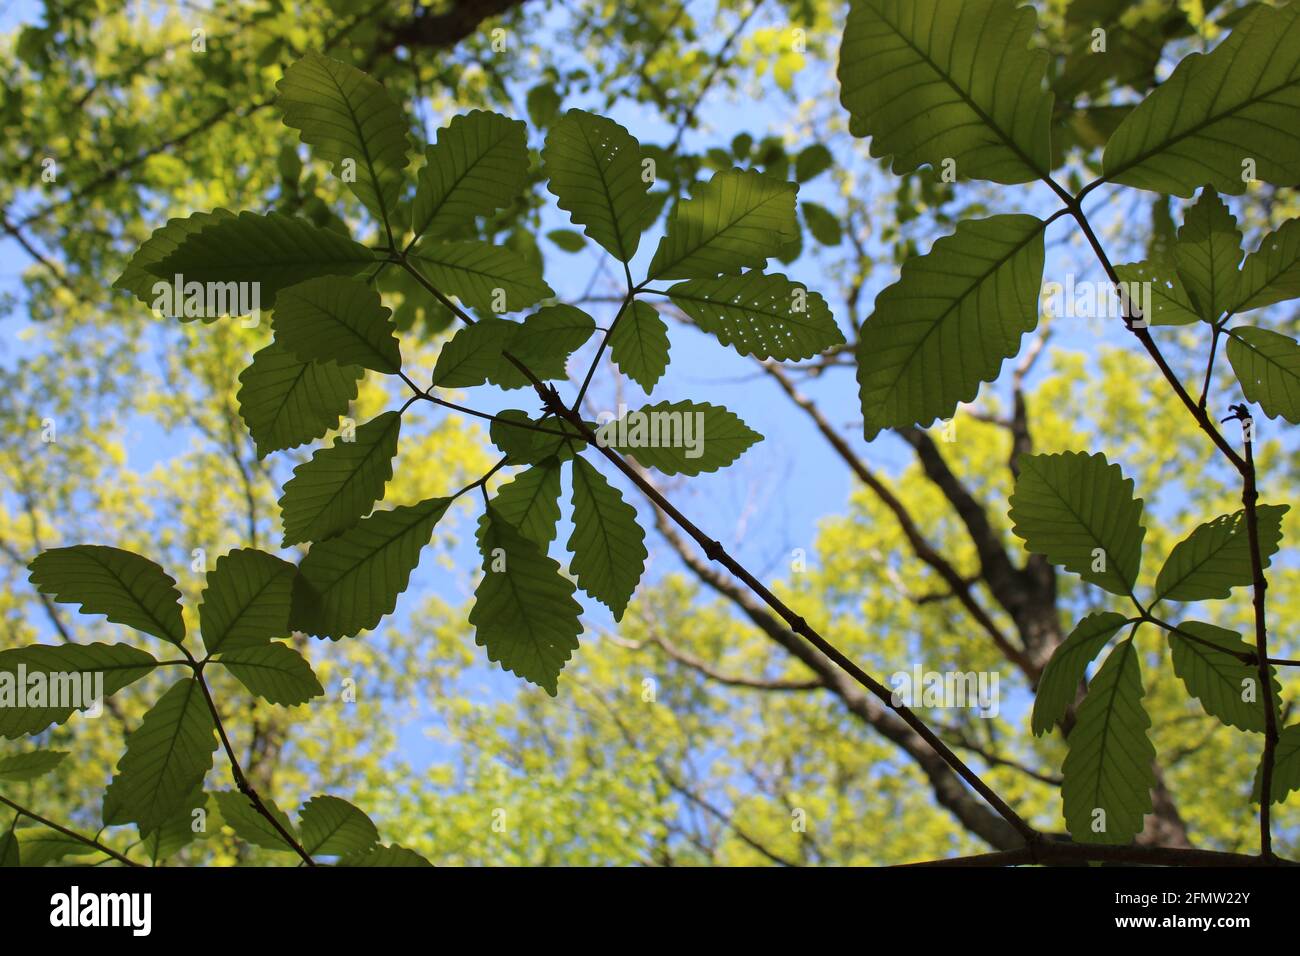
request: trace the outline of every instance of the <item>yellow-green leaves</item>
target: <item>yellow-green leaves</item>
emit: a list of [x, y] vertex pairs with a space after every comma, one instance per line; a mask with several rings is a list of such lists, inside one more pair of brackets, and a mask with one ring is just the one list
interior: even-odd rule
[[489, 215], [513, 202], [525, 186], [528, 170], [525, 123], [491, 112], [473, 110], [452, 118], [448, 125], [439, 130], [436, 144], [426, 147], [426, 165], [420, 170], [412, 214], [412, 229], [416, 237], [454, 234], [473, 226], [475, 218]]
[[648, 209], [647, 192], [654, 178], [643, 175], [641, 151], [638, 141], [613, 120], [574, 108], [549, 130], [542, 156], [549, 189], [557, 198], [559, 207], [570, 213], [573, 222], [584, 227], [584, 232], [622, 262], [629, 262], [636, 252]]
[[689, 199], [678, 204], [649, 267], [649, 278], [712, 278], [716, 275], [737, 275], [745, 268], [761, 268], [768, 258], [780, 254], [784, 246], [799, 235], [794, 206], [797, 185], [755, 172], [732, 169], [716, 173], [708, 183], [695, 186]]
[[284, 546], [307, 541], [318, 541], [332, 536], [355, 524], [384, 495], [386, 485], [392, 476], [392, 461], [397, 451], [402, 416], [397, 411], [387, 411], [358, 428], [350, 441], [340, 438], [329, 448], [318, 450], [311, 459], [295, 468], [293, 477], [286, 482], [279, 502], [284, 530]]
[[878, 295], [874, 314], [862, 326], [857, 352], [860, 395], [866, 436], [869, 441], [883, 429], [927, 424], [952, 414], [959, 403], [975, 398], [981, 383], [995, 379], [1005, 359], [1017, 353], [1022, 336], [1037, 325], [1044, 258], [1043, 221], [1024, 215], [1002, 215], [980, 220], [962, 221], [953, 235], [939, 239], [928, 254], [906, 260], [900, 279]]
[[185, 631], [176, 582], [154, 562], [128, 551], [99, 545], [79, 545], [46, 550], [29, 564], [31, 584], [58, 602], [79, 604], [84, 614], [104, 614], [110, 621], [128, 626], [178, 645], [183, 642]]
[[1050, 168], [1049, 132], [1053, 98], [1044, 90], [1048, 53], [1030, 49], [1036, 24], [1035, 10], [1011, 0], [852, 0], [841, 48], [838, 72], [842, 103], [849, 113], [852, 134], [872, 137], [871, 154], [876, 157], [892, 156], [894, 173], [908, 173], [925, 163], [961, 179], [983, 179], [1003, 183], [1023, 183], [1047, 175]]
[[276, 341], [302, 361], [333, 361], [341, 365], [354, 365], [388, 374], [395, 374], [401, 369], [401, 356], [388, 309], [382, 306], [379, 293], [370, 285], [356, 278], [329, 276], [309, 280], [283, 290], [278, 297], [273, 320]]
[[808, 359], [845, 340], [822, 296], [780, 274], [767, 274], [751, 271], [740, 276], [690, 280], [675, 285], [667, 290], [672, 302], [679, 307], [701, 328], [715, 335], [722, 344], [733, 346], [740, 354], [783, 360]]
[[212, 763], [212, 755], [217, 746], [213, 719], [197, 679], [186, 677], [174, 684], [147, 713], [138, 727], [128, 736], [126, 752], [117, 765], [117, 773], [104, 796], [104, 821], [111, 825], [136, 823], [143, 833], [151, 832], [184, 806], [187, 799], [201, 784]]
[[333, 639], [351, 637], [378, 624], [382, 617], [394, 610], [398, 595], [404, 591], [436, 524], [451, 503], [451, 498], [432, 498], [417, 504], [374, 513], [335, 537], [315, 543], [300, 566], [294, 592], [290, 625], [311, 635]]
[[256, 444], [260, 458], [273, 451], [294, 447], [320, 437], [336, 426], [357, 394], [357, 381], [364, 372], [359, 366], [301, 360], [279, 342], [273, 342], [254, 355], [252, 362], [240, 375], [241, 388], [238, 393], [240, 413]]
[[1027, 550], [1040, 554], [1113, 594], [1130, 595], [1134, 587], [1141, 562], [1141, 548], [1146, 529], [1141, 523], [1143, 500], [1133, 496], [1133, 481], [1124, 477], [1119, 465], [1109, 464], [1103, 454], [1068, 453], [1044, 455], [1022, 455], [1019, 460], [1020, 473], [1010, 500], [1010, 514], [1014, 533], [1024, 541]]
[[1287, 186], [1300, 183], [1300, 6], [1275, 7], [1262, 4], [1209, 54], [1189, 54], [1166, 80], [1129, 115], [1110, 138], [1104, 154], [1103, 171], [1109, 181], [1186, 197], [1207, 181], [1221, 192], [1240, 195], [1252, 180]]
[[292, 564], [257, 549], [237, 549], [218, 558], [212, 572], [208, 575], [199, 610], [201, 637], [209, 655], [267, 644], [270, 639], [287, 637], [290, 632], [288, 620], [291, 591], [296, 569]]
[[579, 643], [581, 607], [573, 600], [574, 584], [561, 574], [559, 565], [534, 542], [522, 534], [491, 506], [479, 524], [479, 544], [483, 562], [483, 576], [475, 592], [475, 603], [468, 620], [476, 628], [476, 643], [487, 649], [489, 659], [556, 696], [558, 675]]
[[408, 122], [404, 113], [379, 83], [354, 67], [310, 50], [291, 66], [277, 85], [284, 124], [300, 131], [303, 142], [311, 145], [318, 155], [334, 164], [334, 171], [383, 225], [388, 226], [403, 184], [403, 173], [408, 163]]
[[620, 493], [587, 461], [580, 457], [574, 459], [572, 472], [574, 529], [567, 546], [573, 556], [569, 568], [577, 576], [578, 584], [589, 594], [609, 607], [615, 620], [620, 620], [642, 574], [647, 553], [644, 544], [644, 533], [637, 522], [635, 509], [624, 501]]
[[1079, 843], [1125, 844], [1142, 830], [1144, 815], [1151, 810], [1150, 788], [1155, 785], [1154, 762], [1156, 754], [1146, 732], [1152, 723], [1142, 704], [1143, 693], [1138, 650], [1131, 637], [1117, 645], [1110, 653], [1090, 685], [1069, 738], [1069, 752], [1063, 764], [1062, 799], [1066, 824], [1073, 839]]

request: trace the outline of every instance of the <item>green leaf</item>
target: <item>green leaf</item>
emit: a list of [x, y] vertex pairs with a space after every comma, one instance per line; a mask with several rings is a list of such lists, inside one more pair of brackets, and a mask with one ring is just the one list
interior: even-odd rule
[[800, 184], [811, 180], [832, 167], [834, 163], [832, 155], [827, 147], [819, 143], [814, 143], [801, 151], [796, 160], [796, 179]]
[[336, 362], [341, 366], [354, 365], [388, 374], [397, 374], [402, 361], [389, 310], [382, 306], [379, 293], [369, 284], [358, 278], [327, 276], [309, 280], [282, 290], [273, 317], [274, 338], [296, 358], [303, 361]]
[[510, 248], [476, 240], [453, 242], [421, 242], [410, 257], [431, 284], [445, 295], [453, 295], [472, 308], [495, 314], [519, 311], [555, 294], [543, 279], [539, 268]]
[[387, 226], [403, 186], [403, 171], [408, 163], [408, 121], [402, 109], [378, 82], [354, 67], [310, 50], [304, 57], [293, 64], [278, 83], [278, 103], [285, 125], [300, 131], [302, 141], [312, 147], [316, 155], [333, 163], [335, 172], [376, 217]]
[[508, 409], [498, 413], [490, 428], [490, 436], [495, 446], [508, 456], [510, 465], [532, 465], [554, 458], [561, 462], [572, 458], [576, 450], [581, 450], [585, 443], [576, 427], [555, 417], [531, 419], [527, 413], [517, 409]]
[[840, 221], [832, 212], [819, 204], [805, 200], [801, 205], [805, 221], [811, 234], [821, 244], [827, 246], [836, 246], [842, 241], [843, 233]]
[[1261, 7], [1211, 52], [1186, 56], [1170, 76], [1131, 113], [1110, 138], [1103, 157], [1103, 170], [1108, 181], [1185, 197], [1207, 182], [1223, 193], [1240, 194], [1247, 188], [1246, 160], [1254, 164], [1255, 178], [1276, 185], [1300, 185], [1300, 43], [1294, 41], [1300, 7], [1289, 5], [1281, 8]]
[[265, 215], [243, 212], [235, 217], [214, 217], [206, 224], [177, 242], [176, 247], [147, 268], [154, 276], [171, 281], [178, 273], [187, 282], [257, 282], [261, 309], [272, 308], [279, 290], [311, 278], [328, 275], [354, 275], [376, 262], [373, 252], [334, 230], [321, 228], [307, 221], [273, 212]]
[[296, 706], [325, 693], [309, 663], [294, 649], [283, 643], [273, 641], [259, 646], [240, 648], [223, 652], [219, 660], [249, 691], [273, 704], [288, 706]]
[[893, 156], [893, 172], [907, 174], [926, 163], [938, 169], [945, 160], [954, 160], [959, 178], [983, 179], [1006, 184], [1028, 182], [1046, 175], [1051, 166], [1049, 139], [1053, 97], [1044, 90], [1048, 54], [1040, 49], [1030, 50], [1036, 28], [1035, 9], [1006, 0], [852, 0], [837, 67], [843, 105], [850, 114], [850, 133], [871, 139], [871, 156]]
[[526, 145], [526, 124], [492, 112], [473, 110], [465, 114], [454, 116], [446, 127], [439, 130], [436, 144], [426, 147], [426, 163], [419, 174], [412, 215], [412, 228], [416, 237], [448, 235], [473, 224], [476, 217], [492, 215], [496, 210], [510, 206], [526, 185], [529, 162]]
[[546, 232], [546, 238], [562, 250], [569, 253], [578, 253], [586, 246], [586, 241], [582, 234], [576, 231], [568, 229], [556, 229]]
[[[1157, 577], [1155, 600], [1190, 601], [1229, 598], [1231, 588], [1249, 585], [1252, 581], [1251, 552], [1243, 510], [1200, 525], [1186, 538], [1175, 545]], [[1280, 543], [1282, 516], [1290, 510], [1289, 505], [1258, 505], [1257, 512], [1262, 567], [1267, 568]]]
[[334, 639], [354, 636], [360, 631], [374, 628], [384, 616], [394, 610], [398, 595], [406, 589], [410, 575], [418, 563], [421, 550], [429, 543], [435, 526], [451, 503], [451, 498], [430, 498], [418, 504], [376, 512], [336, 537], [314, 544], [299, 569], [291, 621], [294, 628], [318, 637]]
[[1202, 319], [1212, 324], [1238, 301], [1238, 267], [1243, 256], [1241, 233], [1237, 228], [1235, 219], [1213, 188], [1205, 188], [1197, 202], [1187, 213], [1173, 250], [1178, 273]]
[[[503, 351], [521, 362], [541, 381], [566, 378], [568, 357], [590, 338], [596, 328], [594, 319], [581, 309], [566, 303], [542, 308], [530, 315], [515, 329], [502, 346]], [[516, 365], [503, 357], [502, 361], [493, 367], [488, 377], [492, 383], [506, 389], [530, 387], [532, 383]]]
[[[1273, 773], [1271, 784], [1271, 803], [1284, 803], [1289, 793], [1300, 789], [1300, 724], [1294, 724], [1281, 730], [1275, 750]], [[1252, 799], [1256, 802], [1260, 801], [1262, 791], [1263, 759], [1261, 755], [1261, 762], [1255, 774]]]
[[1088, 665], [1127, 621], [1124, 615], [1109, 611], [1092, 613], [1081, 620], [1067, 638], [1057, 647], [1043, 672], [1036, 694], [1031, 723], [1033, 733], [1038, 737], [1048, 732], [1061, 720], [1073, 702]]
[[492, 501], [493, 507], [499, 515], [544, 552], [555, 537], [560, 516], [559, 500], [561, 489], [559, 462], [552, 458], [526, 469], [501, 486]]
[[1300, 344], [1288, 336], [1262, 328], [1239, 326], [1228, 330], [1227, 356], [1247, 399], [1259, 405], [1268, 418], [1282, 417], [1293, 424], [1300, 424]]
[[435, 365], [432, 380], [432, 387], [463, 388], [485, 384], [490, 376], [497, 375], [505, 361], [501, 354], [510, 339], [520, 327], [517, 323], [495, 319], [485, 319], [471, 325], [459, 328], [441, 350]]
[[974, 399], [981, 383], [995, 380], [1005, 359], [1017, 353], [1022, 336], [1037, 326], [1044, 255], [1044, 222], [1028, 215], [1004, 215], [960, 222], [954, 235], [938, 239], [928, 254], [905, 261], [900, 279], [877, 296], [874, 314], [863, 324], [857, 349], [859, 385], [866, 440], [872, 440], [882, 429], [929, 424], [939, 418], [949, 418], [960, 403]]
[[676, 284], [667, 290], [672, 301], [702, 329], [715, 335], [722, 344], [734, 347], [740, 354], [783, 360], [812, 358], [830, 347], [844, 343], [844, 338], [823, 298], [783, 275], [751, 271], [740, 276], [693, 280]]
[[643, 178], [640, 145], [627, 130], [611, 119], [573, 108], [549, 130], [542, 153], [544, 174], [560, 208], [568, 212], [573, 223], [583, 226], [587, 235], [624, 263], [630, 262], [637, 250], [646, 215], [650, 182]]
[[[292, 853], [297, 852], [264, 816], [255, 809], [248, 797], [238, 791], [218, 791], [213, 793], [223, 821], [233, 829], [237, 837], [247, 843], [268, 850]], [[289, 834], [294, 835], [294, 828], [288, 816], [268, 797], [260, 795], [263, 805]]]
[[23, 858], [19, 842], [16, 836], [13, 823], [9, 828], [0, 834], [0, 868], [17, 868], [23, 866]]
[[1065, 453], [1044, 455], [1022, 455], [1019, 460], [1020, 473], [1010, 500], [1013, 532], [1025, 541], [1025, 549], [1042, 555], [1111, 593], [1128, 596], [1134, 588], [1141, 562], [1141, 548], [1146, 529], [1141, 523], [1143, 500], [1133, 496], [1133, 480], [1125, 478], [1119, 465], [1109, 464], [1103, 454]]
[[309, 855], [345, 856], [367, 852], [380, 842], [378, 830], [366, 814], [347, 801], [337, 797], [323, 795], [314, 797], [303, 805], [299, 813], [302, 843]]
[[318, 450], [309, 461], [297, 466], [279, 501], [284, 529], [283, 546], [326, 539], [352, 526], [384, 496], [386, 485], [392, 476], [392, 461], [397, 451], [401, 420], [399, 411], [387, 411], [359, 427], [350, 442], [340, 438], [329, 448]]
[[1120, 282], [1128, 284], [1131, 290], [1134, 284], [1150, 283], [1149, 296], [1144, 292], [1130, 293], [1130, 301], [1135, 305], [1141, 300], [1143, 316], [1152, 326], [1183, 325], [1200, 321], [1201, 317], [1191, 299], [1176, 268], [1172, 263], [1155, 258], [1141, 262], [1116, 266], [1116, 272]]
[[0, 757], [0, 782], [27, 782], [38, 778], [52, 771], [69, 755], [66, 751], [36, 750]]
[[747, 267], [761, 268], [769, 257], [778, 256], [784, 245], [800, 235], [794, 209], [797, 185], [752, 171], [734, 169], [717, 172], [707, 184], [698, 184], [692, 191], [691, 198], [678, 204], [649, 266], [649, 278], [711, 278], [719, 274], [737, 274]]
[[218, 558], [212, 572], [208, 575], [199, 610], [200, 628], [204, 645], [209, 655], [240, 648], [264, 645], [269, 640], [288, 636], [291, 630], [288, 622], [292, 585], [297, 569], [290, 563], [257, 549], [238, 549]]
[[[158, 663], [149, 653], [125, 644], [94, 643], [86, 645], [73, 644], [57, 646], [35, 645], [0, 651], [0, 735], [11, 739], [40, 732], [50, 725], [65, 723], [75, 710], [90, 707], [100, 689], [95, 683], [102, 680], [102, 693], [104, 699], [149, 673]], [[69, 694], [79, 688], [82, 692], [80, 707], [63, 706], [69, 698], [61, 698], [59, 706], [50, 706], [50, 691], [56, 687]], [[32, 678], [35, 673], [46, 675], [41, 685], [45, 690], [40, 698], [35, 695]], [[26, 679], [27, 692], [25, 698], [20, 693], [22, 674]]]
[[1151, 722], [1142, 705], [1143, 689], [1137, 648], [1131, 638], [1118, 644], [1110, 653], [1089, 686], [1086, 697], [1078, 709], [1076, 722], [1068, 739], [1069, 751], [1063, 765], [1062, 796], [1067, 829], [1077, 843], [1125, 844], [1143, 829], [1143, 816], [1151, 810], [1150, 788], [1156, 783], [1153, 764], [1156, 754], [1146, 734]]
[[1291, 219], [1261, 240], [1258, 250], [1247, 257], [1242, 267], [1238, 286], [1239, 302], [1231, 308], [1231, 312], [1246, 312], [1289, 299], [1300, 297], [1300, 219]]
[[573, 532], [566, 546], [573, 556], [569, 569], [576, 575], [579, 586], [610, 609], [615, 621], [620, 621], [628, 603], [642, 575], [648, 554], [644, 545], [644, 533], [637, 521], [637, 510], [625, 502], [621, 494], [590, 464], [580, 457], [574, 459], [572, 472]]
[[[15, 835], [23, 867], [41, 867], [62, 861], [66, 856], [87, 856], [101, 852], [81, 841], [67, 836], [59, 832], [42, 828], [30, 828], [16, 831]], [[0, 863], [0, 866], [17, 864]], [[0, 851], [0, 860], [4, 852]]]
[[104, 614], [111, 622], [128, 626], [178, 645], [183, 643], [185, 629], [176, 582], [156, 563], [132, 552], [100, 545], [78, 545], [47, 550], [30, 562], [30, 581], [39, 591], [64, 604], [79, 604], [82, 614]]
[[623, 373], [638, 383], [648, 395], [668, 366], [670, 347], [666, 323], [653, 307], [641, 300], [634, 300], [612, 328], [609, 338], [611, 358]]
[[561, 574], [559, 565], [490, 506], [479, 523], [479, 541], [484, 573], [475, 593], [475, 603], [468, 620], [476, 628], [476, 644], [487, 648], [489, 660], [546, 690], [551, 697], [556, 696], [558, 675], [578, 645], [581, 608], [573, 598], [575, 588], [572, 582]]
[[127, 738], [127, 751], [117, 764], [117, 771], [104, 796], [104, 821], [108, 826], [136, 822], [143, 833], [151, 832], [184, 806], [186, 800], [202, 782], [212, 763], [212, 755], [217, 746], [212, 716], [197, 679], [185, 678], [176, 682], [145, 715], [139, 726]]
[[[1179, 633], [1168, 632], [1174, 672], [1184, 683], [1190, 695], [1199, 699], [1206, 713], [1229, 725], [1246, 731], [1265, 732], [1264, 696], [1259, 684], [1259, 668], [1243, 661], [1238, 655], [1255, 653], [1255, 648], [1233, 631], [1197, 621], [1184, 621], [1176, 626], [1199, 640], [1194, 641]], [[1273, 676], [1273, 700], [1280, 699], [1281, 685]]]
[[[152, 863], [156, 866], [196, 840], [202, 834], [206, 836], [206, 818], [208, 798], [200, 786], [185, 801], [181, 808], [151, 832], [139, 834], [145, 852]], [[195, 824], [201, 820], [203, 829], [196, 831]], [[196, 811], [202, 811], [203, 816], [196, 816]]]
[[367, 852], [346, 857], [338, 865], [344, 867], [424, 867], [433, 866], [426, 859], [408, 848], [393, 843], [393, 845], [381, 845]]
[[200, 212], [184, 218], [172, 218], [155, 230], [137, 250], [120, 276], [113, 284], [113, 288], [128, 290], [140, 301], [152, 306], [157, 297], [154, 291], [155, 285], [162, 280], [151, 271], [153, 265], [162, 261], [173, 252], [189, 237], [215, 221], [234, 218], [234, 213], [219, 207], [210, 213]]
[[300, 360], [279, 342], [273, 342], [254, 355], [252, 363], [238, 376], [241, 386], [237, 396], [242, 417], [256, 443], [259, 457], [264, 457], [273, 451], [294, 447], [320, 437], [336, 426], [357, 394], [357, 380], [364, 374], [360, 367]]
[[747, 427], [739, 417], [725, 408], [705, 403], [684, 401], [673, 403], [662, 402], [629, 412], [599, 427], [595, 432], [601, 444], [633, 457], [641, 464], [669, 475], [680, 474], [691, 476], [714, 471], [731, 464], [752, 445], [762, 440], [762, 435]]

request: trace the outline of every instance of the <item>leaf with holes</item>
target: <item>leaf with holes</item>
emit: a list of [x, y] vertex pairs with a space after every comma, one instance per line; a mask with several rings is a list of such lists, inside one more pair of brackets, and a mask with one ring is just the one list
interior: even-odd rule
[[1133, 496], [1133, 480], [1125, 478], [1119, 466], [1110, 464], [1102, 454], [1067, 453], [1043, 455], [1022, 455], [1019, 459], [1020, 472], [1009, 504], [1014, 533], [1024, 541], [1026, 550], [1040, 554], [1113, 594], [1130, 595], [1135, 584], [1141, 562], [1141, 548], [1146, 529], [1141, 523], [1143, 500]]
[[82, 614], [104, 614], [111, 622], [128, 626], [178, 645], [183, 643], [185, 629], [176, 582], [156, 563], [135, 553], [116, 548], [96, 545], [78, 545], [46, 550], [29, 564], [30, 581], [39, 591], [64, 604], [79, 604]]
[[370, 511], [375, 502], [383, 498], [387, 482], [392, 478], [392, 460], [397, 452], [402, 416], [396, 411], [387, 411], [358, 428], [351, 441], [337, 440], [330, 448], [318, 450], [309, 461], [296, 467], [279, 500], [284, 530], [283, 546], [308, 541], [321, 541], [345, 530]]
[[851, 134], [871, 138], [871, 156], [893, 156], [892, 171], [904, 175], [926, 163], [938, 169], [947, 161], [955, 162], [955, 174], [962, 179], [982, 179], [1007, 184], [1028, 182], [1046, 175], [1051, 168], [1049, 138], [1053, 98], [1044, 88], [1049, 55], [1042, 49], [1030, 49], [1036, 28], [1036, 11], [1013, 0], [853, 0], [845, 27], [838, 67], [842, 103], [849, 113]]
[[874, 314], [863, 324], [857, 349], [860, 395], [866, 439], [872, 440], [882, 429], [922, 425], [951, 416], [958, 404], [975, 398], [981, 383], [995, 380], [1005, 359], [1017, 354], [1022, 336], [1037, 326], [1044, 257], [1044, 222], [1030, 216], [1006, 215], [960, 222], [954, 235], [938, 239], [928, 254], [905, 261], [900, 279], [877, 296]]
[[683, 310], [700, 328], [716, 336], [722, 344], [732, 346], [742, 355], [783, 360], [812, 358], [828, 348], [844, 343], [844, 338], [823, 298], [783, 275], [750, 271], [741, 276], [693, 280], [676, 284], [667, 290], [672, 302]]
[[429, 543], [435, 526], [452, 502], [450, 498], [430, 498], [418, 504], [375, 513], [334, 538], [314, 544], [301, 564], [295, 586], [291, 626], [314, 636], [335, 639], [354, 636], [361, 631], [375, 627], [383, 617], [394, 610], [398, 596], [406, 589], [411, 573], [418, 564], [421, 551]]
[[1288, 336], [1262, 328], [1239, 326], [1228, 330], [1227, 355], [1246, 398], [1260, 406], [1268, 418], [1280, 416], [1293, 424], [1300, 424], [1300, 344]]
[[584, 227], [584, 232], [622, 262], [629, 263], [636, 252], [647, 214], [649, 181], [643, 178], [640, 144], [627, 130], [611, 119], [574, 108], [550, 128], [542, 151], [543, 167], [549, 191], [557, 197], [559, 207], [568, 212], [573, 223]]

